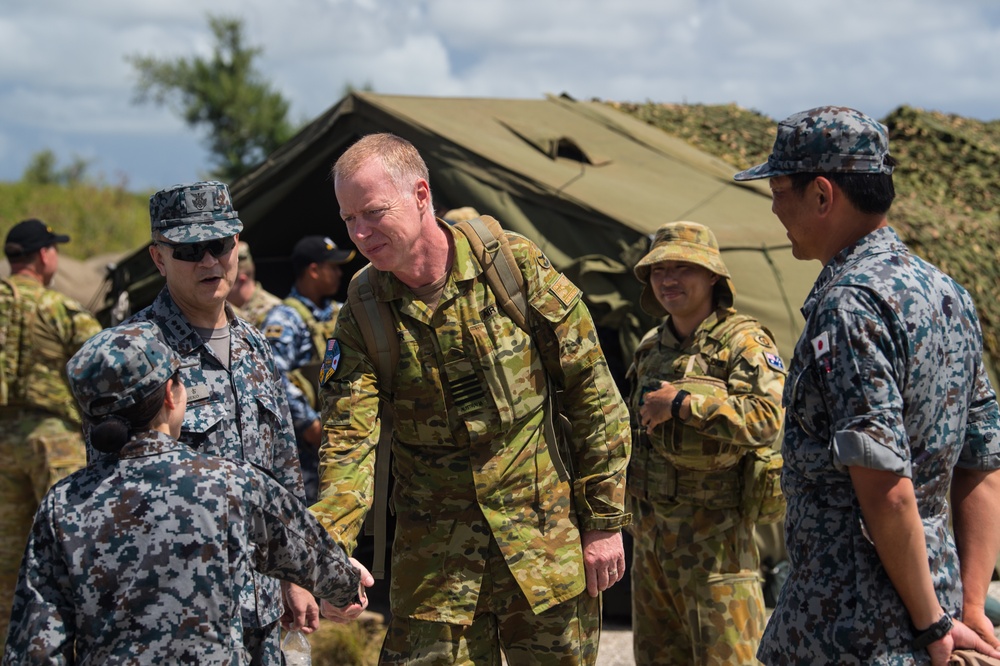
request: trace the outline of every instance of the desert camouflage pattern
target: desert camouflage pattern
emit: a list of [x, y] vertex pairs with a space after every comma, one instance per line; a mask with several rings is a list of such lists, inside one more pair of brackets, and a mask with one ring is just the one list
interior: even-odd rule
[[596, 663], [601, 627], [601, 598], [582, 594], [537, 614], [530, 607], [496, 543], [491, 542], [481, 584], [485, 592], [479, 596], [479, 611], [471, 624], [462, 626], [421, 620], [392, 615], [379, 658], [380, 666], [399, 666], [415, 664], [474, 664], [478, 666], [500, 666], [504, 663], [531, 666], [592, 665]]
[[227, 184], [216, 181], [203, 181], [194, 183], [179, 184], [155, 193], [149, 198], [151, 232], [173, 243], [193, 243], [234, 236], [242, 231], [243, 225], [233, 207]]
[[282, 302], [280, 298], [264, 289], [260, 282], [256, 282], [256, 286], [253, 293], [246, 303], [240, 307], [232, 306], [236, 315], [244, 319], [257, 329], [262, 330], [265, 318], [271, 310]]
[[299, 501], [266, 473], [244, 462], [202, 455], [162, 433], [148, 430], [131, 440], [118, 456], [100, 460], [62, 481], [45, 496], [33, 526], [20, 578], [4, 664], [40, 663], [95, 664], [123, 663], [174, 664], [249, 664], [243, 650], [243, 626], [237, 597], [251, 569], [297, 583], [337, 606], [344, 606], [358, 593], [359, 573]]
[[[64, 365], [84, 342], [102, 328], [96, 319], [77, 302], [45, 286], [33, 278], [14, 274], [0, 283], [0, 317], [7, 321], [0, 322], [0, 331], [7, 332], [2, 341], [4, 354], [12, 361], [16, 358], [16, 376], [7, 377], [7, 399], [0, 404], [16, 407], [26, 407], [45, 411], [77, 424], [81, 423], [80, 417], [64, 375]], [[11, 284], [16, 290], [19, 296], [14, 299]], [[27, 327], [22, 326], [21, 322], [28, 322]]]
[[[744, 469], [749, 451], [775, 445], [784, 418], [780, 403], [785, 377], [784, 368], [770, 335], [757, 321], [722, 307], [703, 321], [687, 341], [677, 340], [666, 320], [639, 345], [629, 374], [634, 387], [629, 402], [634, 424], [633, 453], [628, 470], [628, 507], [636, 519], [629, 529], [634, 538], [632, 585], [634, 654], [638, 664], [751, 663], [764, 622], [764, 603], [759, 577], [759, 558], [752, 523], [744, 514]], [[691, 417], [685, 422], [672, 418], [647, 435], [637, 422], [644, 392], [659, 387], [663, 380], [690, 392]]]
[[779, 123], [773, 148], [767, 162], [738, 173], [733, 178], [738, 181], [766, 178], [797, 173], [871, 173], [892, 174], [893, 166], [885, 159], [889, 154], [887, 128], [876, 120], [854, 109], [836, 106], [822, 106], [794, 114]]
[[[507, 237], [524, 276], [532, 314], [549, 332], [551, 370], [564, 387], [563, 410], [573, 427], [563, 458], [570, 473], [563, 477], [550, 456], [542, 425], [549, 405], [545, 356], [535, 342], [542, 338], [522, 331], [498, 306], [462, 232], [444, 226], [454, 236], [455, 260], [435, 313], [390, 274], [373, 272], [374, 297], [387, 300], [396, 314], [401, 353], [393, 387], [382, 387], [395, 410], [392, 465], [395, 481], [392, 500], [397, 521], [392, 558], [391, 600], [393, 616], [464, 625], [474, 622], [489, 545], [493, 538], [531, 608], [539, 614], [582, 593], [585, 587], [580, 530], [617, 530], [630, 520], [624, 510], [624, 474], [631, 446], [627, 413], [601, 351], [594, 325], [577, 287], [555, 270], [534, 243], [514, 233]], [[336, 371], [320, 389], [326, 436], [321, 452], [321, 499], [313, 508], [337, 540], [350, 550], [372, 500], [375, 450], [378, 439], [379, 380], [348, 303], [340, 312], [336, 333], [341, 351]]]
[[86, 457], [78, 410], [63, 373], [65, 364], [86, 340], [102, 328], [80, 304], [28, 277], [13, 274], [0, 283], [0, 335], [4, 361], [3, 398], [0, 402], [0, 637], [5, 636], [19, 566], [34, 514], [45, 491], [58, 480], [85, 465]]
[[930, 664], [927, 651], [913, 652], [911, 623], [905, 607], [882, 566], [874, 545], [866, 538], [848, 467], [856, 465], [887, 471], [912, 479], [925, 533], [930, 569], [938, 600], [946, 612], [961, 618], [963, 600], [956, 547], [948, 525], [948, 494], [954, 466], [988, 471], [1000, 468], [1000, 411], [982, 363], [982, 336], [974, 305], [968, 293], [945, 274], [910, 253], [891, 228], [880, 228], [840, 252], [824, 267], [803, 307], [807, 325], [796, 347], [784, 394], [786, 410], [782, 487], [787, 498], [786, 537], [791, 570], [763, 637], [758, 657], [765, 663], [863, 664]]
[[[162, 340], [180, 355], [184, 364], [195, 363], [180, 370], [180, 378], [187, 390], [188, 400], [180, 440], [199, 452], [249, 462], [269, 472], [287, 490], [300, 499], [304, 497], [295, 441], [281, 379], [273, 360], [271, 349], [259, 331], [234, 315], [226, 303], [231, 335], [229, 364], [225, 364], [187, 321], [170, 296], [168, 288], [164, 288], [151, 305], [123, 323], [127, 325], [148, 321], [158, 325]], [[282, 612], [278, 581], [255, 573], [242, 584], [240, 595], [244, 627], [264, 627], [276, 622]], [[102, 454], [88, 450], [90, 460]]]

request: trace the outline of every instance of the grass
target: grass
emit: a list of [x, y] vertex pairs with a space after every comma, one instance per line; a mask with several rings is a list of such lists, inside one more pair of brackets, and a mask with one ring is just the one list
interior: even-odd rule
[[374, 615], [370, 619], [364, 615], [359, 621], [348, 624], [340, 624], [327, 620], [321, 620], [320, 630], [308, 636], [311, 648], [313, 666], [373, 666], [377, 664], [380, 647], [386, 630], [383, 624]]

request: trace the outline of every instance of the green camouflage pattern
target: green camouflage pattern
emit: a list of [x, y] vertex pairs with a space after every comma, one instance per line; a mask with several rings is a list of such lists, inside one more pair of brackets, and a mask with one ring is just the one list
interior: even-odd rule
[[[745, 466], [748, 452], [776, 444], [784, 417], [780, 402], [786, 372], [770, 335], [756, 320], [722, 307], [703, 321], [686, 342], [676, 339], [666, 319], [641, 342], [629, 372], [634, 388], [629, 403], [636, 431], [628, 475], [628, 508], [636, 518], [630, 530], [635, 538], [632, 563], [634, 651], [638, 664], [751, 663], [765, 623], [753, 522], [745, 514]], [[689, 391], [691, 414], [686, 422], [671, 418], [648, 434], [636, 424], [644, 391], [659, 387], [662, 380]]]
[[469, 626], [459, 626], [392, 615], [379, 658], [380, 666], [424, 664], [474, 664], [478, 666], [502, 666], [501, 650], [507, 664], [549, 666], [592, 665], [596, 663], [601, 627], [601, 598], [582, 593], [541, 613], [535, 613], [527, 602], [497, 546], [494, 542], [490, 547], [482, 582], [487, 593], [479, 596], [479, 612]]
[[[395, 315], [401, 354], [392, 387], [381, 387], [395, 410], [392, 465], [395, 482], [392, 500], [397, 520], [392, 559], [391, 599], [394, 616], [469, 625], [475, 616], [488, 545], [494, 539], [531, 607], [537, 614], [579, 595], [585, 586], [580, 530], [617, 530], [630, 520], [624, 509], [624, 474], [630, 450], [628, 416], [600, 347], [593, 321], [576, 286], [554, 269], [536, 245], [519, 235], [508, 234], [509, 243], [525, 280], [532, 315], [554, 334], [555, 343], [547, 360], [533, 338], [513, 322], [497, 304], [462, 232], [446, 227], [454, 237], [455, 259], [437, 310], [433, 312], [393, 275], [374, 271], [372, 285], [376, 299], [388, 301]], [[321, 500], [313, 507], [321, 521], [350, 552], [373, 498], [375, 452], [380, 430], [378, 378], [349, 302], [341, 309], [335, 334], [341, 350], [335, 372], [320, 388], [325, 437], [321, 450]], [[572, 425], [572, 434], [562, 456], [571, 475], [563, 479], [550, 456], [544, 433], [548, 406], [547, 365], [563, 386], [562, 410]]]
[[42, 498], [48, 489], [58, 481], [86, 465], [86, 451], [79, 425], [39, 410], [0, 407], [0, 537], [0, 636], [6, 636], [20, 565], [36, 511]]
[[282, 300], [278, 297], [265, 289], [260, 282], [256, 282], [256, 286], [252, 295], [244, 305], [240, 307], [233, 306], [235, 314], [248, 322], [253, 326], [259, 330], [263, 330], [263, 324], [269, 312], [276, 306], [281, 304]]
[[650, 285], [650, 273], [653, 265], [667, 261], [684, 262], [704, 267], [722, 278], [716, 283], [715, 292], [716, 303], [722, 306], [733, 306], [736, 291], [729, 272], [722, 259], [718, 242], [713, 232], [707, 226], [693, 222], [681, 221], [665, 224], [658, 228], [648, 253], [637, 262], [633, 270], [636, 277], [643, 285], [640, 301], [640, 305], [644, 311], [656, 317], [665, 317], [667, 313], [656, 297]]
[[851, 108], [835, 106], [823, 106], [793, 114], [779, 123], [772, 152], [766, 162], [736, 174], [733, 179], [740, 181], [767, 178], [798, 173], [873, 173], [892, 174], [893, 167], [889, 160], [888, 135], [886, 127], [874, 119]]
[[[80, 416], [64, 375], [65, 364], [87, 339], [102, 329], [92, 315], [74, 300], [46, 287], [32, 277], [13, 275], [6, 279], [10, 284], [0, 283], [0, 331], [7, 332], [2, 336], [3, 354], [7, 360], [5, 374], [11, 373], [6, 382], [6, 406], [40, 409], [78, 424]], [[16, 288], [18, 295], [15, 300], [11, 284]], [[24, 331], [19, 322], [29, 322]]]
[[152, 234], [161, 236], [171, 243], [195, 243], [234, 236], [242, 231], [243, 225], [233, 207], [227, 184], [216, 181], [204, 181], [195, 183], [179, 184], [157, 192], [150, 197], [149, 205]]
[[630, 498], [634, 521], [630, 529], [634, 536], [631, 568], [633, 652], [636, 666], [685, 666], [703, 664], [742, 666], [759, 663], [754, 656], [766, 623], [766, 616], [760, 579], [758, 575], [759, 559], [754, 543], [753, 528], [747, 521], [740, 521], [709, 539], [683, 540], [672, 552], [664, 553], [662, 535], [675, 533], [679, 525], [690, 525], [697, 517], [692, 506], [679, 503], [668, 505]]

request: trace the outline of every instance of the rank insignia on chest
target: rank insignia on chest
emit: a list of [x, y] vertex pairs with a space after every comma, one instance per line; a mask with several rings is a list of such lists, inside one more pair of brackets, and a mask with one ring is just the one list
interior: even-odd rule
[[323, 386], [335, 373], [339, 363], [341, 353], [338, 340], [332, 338], [327, 341], [327, 345], [319, 375], [319, 384]]
[[768, 352], [765, 352], [764, 355], [767, 365], [773, 369], [782, 372], [786, 370], [783, 362], [779, 355]]

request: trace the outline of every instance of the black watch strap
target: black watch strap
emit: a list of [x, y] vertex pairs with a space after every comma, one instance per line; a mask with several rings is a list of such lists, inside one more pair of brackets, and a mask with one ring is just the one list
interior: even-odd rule
[[952, 628], [953, 622], [949, 614], [945, 612], [940, 619], [935, 622], [922, 632], [916, 634], [912, 644], [913, 650], [921, 650], [925, 649], [931, 644], [939, 640], [948, 634]]
[[676, 419], [680, 417], [680, 412], [684, 399], [691, 394], [684, 390], [679, 390], [676, 394], [671, 404], [671, 416]]

